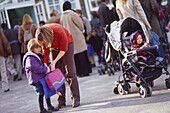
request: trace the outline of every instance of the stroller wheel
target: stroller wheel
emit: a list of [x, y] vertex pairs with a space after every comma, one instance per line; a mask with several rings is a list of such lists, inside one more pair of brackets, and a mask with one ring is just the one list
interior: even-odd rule
[[170, 89], [170, 79], [165, 79], [165, 83], [167, 88]]
[[101, 69], [102, 73], [105, 74], [105, 70], [103, 69]]
[[115, 75], [115, 69], [113, 68], [109, 69], [111, 70], [112, 75]]
[[111, 69], [109, 67], [107, 70], [107, 73], [110, 77], [111, 75]]
[[120, 95], [125, 95], [125, 93], [124, 86], [121, 84], [119, 84], [118, 87], [118, 91]]
[[151, 96], [152, 94], [152, 87], [150, 86], [148, 87], [147, 88], [147, 96]]
[[127, 86], [127, 88], [125, 92], [128, 94], [131, 92], [131, 87], [129, 83], [128, 82], [126, 88]]
[[117, 85], [113, 90], [114, 95], [115, 94], [119, 94]]
[[101, 75], [102, 75], [102, 73], [101, 68], [98, 68], [98, 74]]
[[139, 89], [139, 93], [142, 98], [145, 98], [147, 95], [147, 90], [145, 86], [144, 85], [140, 85]]

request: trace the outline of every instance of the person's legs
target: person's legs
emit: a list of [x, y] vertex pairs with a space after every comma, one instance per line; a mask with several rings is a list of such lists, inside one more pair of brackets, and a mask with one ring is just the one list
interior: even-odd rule
[[[79, 106], [80, 104], [80, 100], [79, 87], [76, 73], [76, 69], [74, 59], [74, 47], [72, 42], [70, 45], [69, 43], [68, 50], [64, 56], [63, 59], [63, 63], [66, 67], [66, 69], [68, 73], [67, 75], [70, 87], [71, 93], [71, 98], [73, 99], [73, 103], [74, 105], [75, 101], [79, 102]], [[76, 105], [75, 107], [77, 107]]]
[[[65, 106], [66, 99], [65, 98], [65, 84], [63, 84], [62, 87], [63, 90], [60, 92], [62, 94], [58, 96], [58, 104], [59, 102], [58, 108], [62, 108], [60, 107]], [[63, 66], [62, 59], [60, 59], [56, 64], [56, 68], [58, 68], [62, 71], [63, 70]], [[53, 60], [54, 60], [58, 54], [58, 51], [52, 50], [52, 54], [53, 58], [52, 56]]]
[[9, 91], [9, 88], [7, 75], [5, 65], [5, 61], [4, 57], [0, 56], [0, 65], [1, 77], [2, 85], [2, 89], [4, 92]]
[[52, 106], [50, 98], [49, 98], [47, 99], [46, 100], [47, 105], [48, 109], [49, 110], [54, 111], [58, 111], [59, 109], [60, 108], [56, 108]]
[[96, 67], [95, 66], [94, 54], [90, 56], [88, 54], [89, 60], [90, 62], [92, 67]]
[[98, 60], [99, 65], [101, 62], [101, 51], [100, 51], [98, 53], [97, 51]]
[[10, 73], [10, 74], [14, 76], [14, 80], [13, 78], [14, 82], [18, 77], [18, 74], [15, 68], [14, 67], [14, 59], [12, 58], [7, 58], [7, 67]]
[[41, 112], [44, 108], [43, 100], [44, 94], [43, 95], [39, 95], [38, 98], [39, 106]]
[[21, 75], [22, 75], [22, 71], [21, 58], [20, 54], [17, 54], [13, 55], [13, 56], [16, 66], [18, 74], [18, 80], [22, 80]]
[[43, 100], [44, 96], [44, 93], [42, 84], [38, 82], [39, 83], [35, 83], [33, 84], [34, 88], [36, 91], [38, 95], [38, 101], [40, 112], [41, 113], [52, 113], [52, 112], [45, 109], [44, 106]]

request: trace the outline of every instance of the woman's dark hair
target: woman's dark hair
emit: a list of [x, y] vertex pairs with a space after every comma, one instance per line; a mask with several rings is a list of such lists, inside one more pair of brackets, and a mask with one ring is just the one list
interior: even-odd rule
[[65, 1], [67, 2], [64, 2], [63, 7], [63, 11], [70, 10], [71, 10], [71, 3], [69, 1]]
[[95, 11], [91, 11], [91, 16], [92, 14], [93, 18], [98, 18], [98, 13]]
[[44, 26], [45, 22], [46, 21], [40, 21], [39, 24], [43, 24]]

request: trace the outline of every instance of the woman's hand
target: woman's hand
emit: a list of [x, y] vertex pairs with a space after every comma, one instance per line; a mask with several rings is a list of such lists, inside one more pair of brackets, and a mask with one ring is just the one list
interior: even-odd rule
[[52, 61], [50, 65], [50, 70], [52, 71], [56, 70], [55, 69], [56, 62]]

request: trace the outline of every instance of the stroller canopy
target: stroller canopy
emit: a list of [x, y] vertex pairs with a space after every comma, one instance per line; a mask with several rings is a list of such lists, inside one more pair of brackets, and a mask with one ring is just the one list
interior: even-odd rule
[[138, 31], [139, 31], [143, 32], [142, 28], [139, 22], [136, 20], [132, 18], [128, 18], [126, 19], [125, 19], [121, 25], [121, 29], [120, 33], [124, 34], [122, 33], [127, 32], [128, 32], [127, 36], [130, 36], [133, 32]]

